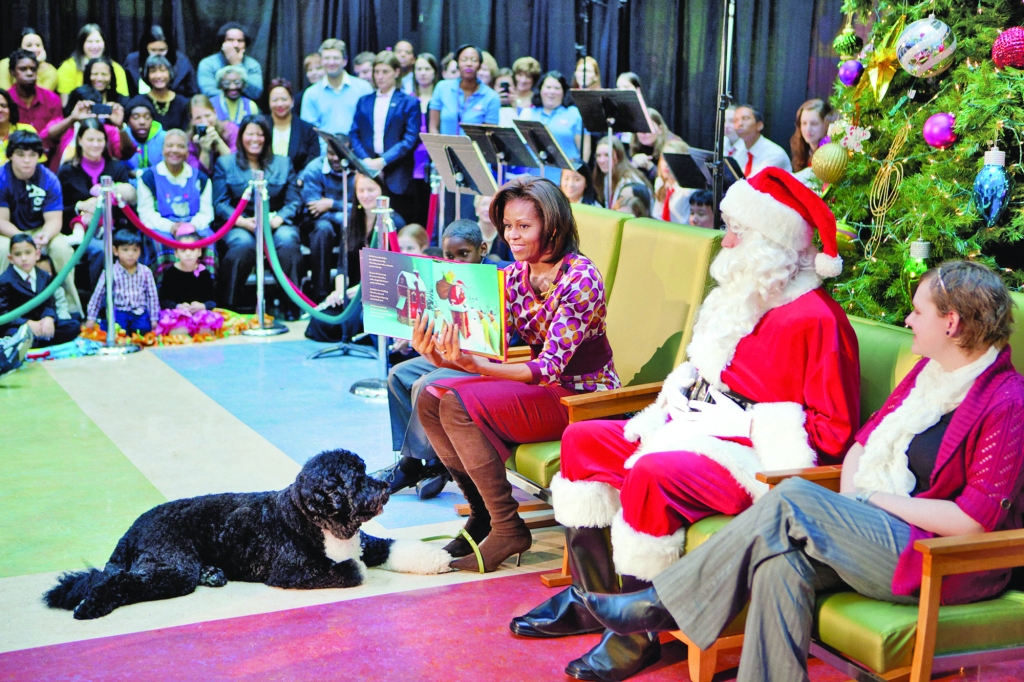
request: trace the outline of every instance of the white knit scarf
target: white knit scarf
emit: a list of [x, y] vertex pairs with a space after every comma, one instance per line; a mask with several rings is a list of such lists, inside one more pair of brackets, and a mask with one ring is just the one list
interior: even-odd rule
[[859, 490], [876, 491], [908, 496], [915, 486], [916, 478], [909, 468], [907, 449], [913, 438], [935, 425], [942, 417], [960, 405], [977, 378], [994, 363], [998, 355], [997, 348], [991, 347], [979, 359], [952, 372], [945, 372], [935, 360], [930, 360], [918, 376], [914, 386], [901, 404], [884, 418], [870, 435], [860, 458], [858, 469], [854, 477], [854, 484]]

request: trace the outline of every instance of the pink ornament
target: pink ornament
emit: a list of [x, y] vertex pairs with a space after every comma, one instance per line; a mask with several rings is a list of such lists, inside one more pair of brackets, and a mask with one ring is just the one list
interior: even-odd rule
[[850, 87], [856, 84], [863, 72], [865, 67], [859, 60], [849, 60], [842, 63], [839, 68], [838, 77], [841, 83], [845, 86]]
[[1000, 34], [994, 42], [992, 50], [993, 61], [998, 68], [1009, 66], [1017, 68], [1024, 68], [1024, 27], [1012, 27]]
[[955, 121], [955, 116], [949, 113], [938, 113], [928, 118], [923, 127], [922, 131], [924, 139], [929, 145], [938, 149], [946, 149], [956, 141], [957, 137], [953, 129]]

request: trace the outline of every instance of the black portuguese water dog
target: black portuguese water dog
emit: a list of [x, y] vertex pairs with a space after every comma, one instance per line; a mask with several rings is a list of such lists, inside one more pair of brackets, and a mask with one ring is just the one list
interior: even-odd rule
[[447, 571], [451, 557], [441, 549], [414, 541], [375, 538], [360, 531], [360, 526], [380, 513], [389, 496], [387, 483], [367, 477], [363, 460], [344, 449], [322, 452], [305, 463], [293, 484], [281, 491], [217, 494], [167, 502], [142, 514], [119, 541], [105, 568], [65, 573], [43, 598], [49, 607], [73, 610], [75, 619], [94, 619], [108, 614], [119, 606], [191, 594], [198, 585], [221, 587], [230, 580], [262, 583], [280, 588], [305, 589], [353, 587], [363, 583], [366, 566], [413, 573], [437, 573]]

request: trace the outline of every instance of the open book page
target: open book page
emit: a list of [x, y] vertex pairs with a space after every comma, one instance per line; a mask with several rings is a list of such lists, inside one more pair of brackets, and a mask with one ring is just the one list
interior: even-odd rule
[[364, 331], [411, 341], [415, 320], [421, 313], [433, 317], [437, 332], [446, 324], [459, 326], [462, 351], [496, 359], [504, 359], [506, 354], [505, 303], [504, 272], [492, 264], [467, 264], [368, 248], [363, 248], [360, 255]]

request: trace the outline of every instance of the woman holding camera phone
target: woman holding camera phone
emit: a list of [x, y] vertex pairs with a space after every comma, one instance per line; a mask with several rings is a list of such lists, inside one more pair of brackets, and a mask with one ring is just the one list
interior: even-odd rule
[[188, 164], [211, 176], [218, 157], [235, 153], [238, 133], [238, 126], [228, 121], [219, 121], [212, 103], [207, 96], [200, 94], [189, 99], [189, 108], [191, 123], [187, 131], [190, 140]]

